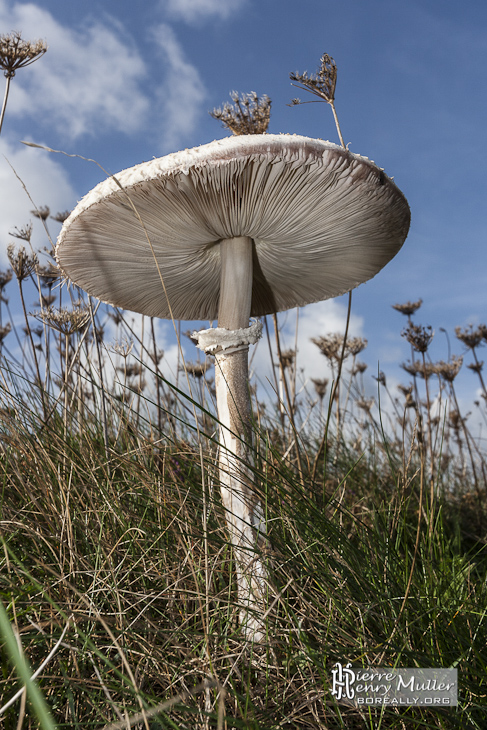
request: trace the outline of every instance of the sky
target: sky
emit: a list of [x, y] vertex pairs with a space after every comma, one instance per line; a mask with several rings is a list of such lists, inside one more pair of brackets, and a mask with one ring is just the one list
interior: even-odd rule
[[[485, 164], [487, 144], [487, 6], [484, 1], [420, 0], [339, 0], [152, 0], [139, 4], [123, 0], [18, 2], [0, 0], [0, 33], [20, 30], [24, 39], [44, 39], [50, 48], [44, 57], [29, 67], [19, 70], [12, 83], [0, 145], [0, 266], [5, 267], [9, 230], [29, 223], [32, 206], [18, 177], [37, 206], [49, 205], [52, 211], [68, 210], [105, 176], [95, 163], [22, 145], [21, 139], [92, 159], [112, 173], [165, 154], [227, 136], [228, 132], [207, 113], [229, 99], [230, 91], [266, 93], [272, 100], [271, 133], [289, 132], [338, 142], [331, 110], [325, 103], [288, 107], [292, 97], [307, 98], [290, 85], [289, 72], [316, 71], [323, 52], [333, 56], [338, 66], [336, 106], [344, 138], [351, 151], [373, 159], [393, 179], [408, 199], [412, 216], [410, 233], [400, 253], [373, 279], [353, 292], [351, 334], [368, 338], [368, 348], [361, 356], [373, 374], [382, 369], [393, 384], [409, 381], [399, 364], [409, 358], [410, 348], [400, 334], [407, 320], [390, 305], [424, 299], [415, 321], [436, 330], [431, 350], [432, 359], [448, 359], [448, 342], [440, 327], [449, 333], [452, 353], [463, 354], [463, 345], [454, 337], [454, 327], [487, 322], [487, 218]], [[347, 296], [305, 307], [299, 312], [298, 361], [305, 377], [323, 377], [325, 361], [309, 338], [344, 329]], [[280, 316], [284, 346], [294, 346], [296, 311]], [[476, 398], [475, 375], [464, 367], [458, 379], [463, 398]], [[166, 351], [176, 353], [170, 323], [161, 323], [158, 329]], [[39, 247], [47, 244], [39, 222], [34, 223]], [[254, 359], [255, 368], [265, 368], [265, 347]], [[196, 359], [188, 341], [188, 358]], [[50, 221], [55, 236], [60, 228]]]

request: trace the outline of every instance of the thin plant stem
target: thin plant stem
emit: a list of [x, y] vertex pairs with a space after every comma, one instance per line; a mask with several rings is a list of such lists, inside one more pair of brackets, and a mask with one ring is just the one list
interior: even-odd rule
[[333, 383], [332, 389], [330, 395], [329, 404], [326, 423], [322, 440], [316, 454], [312, 470], [311, 481], [314, 482], [316, 475], [319, 460], [326, 445], [333, 402], [337, 390], [341, 375], [345, 352], [351, 314], [352, 295], [352, 291], [350, 291], [348, 304], [346, 324], [341, 355], [338, 368], [337, 376]]
[[333, 114], [340, 142], [343, 148], [346, 149], [346, 146], [343, 138], [336, 111], [335, 106], [333, 102], [329, 102], [332, 109]]
[[30, 325], [28, 318], [23, 291], [22, 281], [18, 278], [19, 289], [22, 307], [26, 324], [26, 327], [30, 343], [33, 356], [36, 375], [41, 397], [44, 418], [46, 421], [47, 409], [45, 399], [45, 394], [43, 385], [40, 374], [39, 365]]
[[97, 356], [99, 376], [100, 380], [101, 403], [102, 415], [102, 422], [104, 443], [106, 460], [106, 464], [108, 476], [110, 479], [110, 463], [109, 454], [108, 435], [107, 418], [105, 396], [105, 391], [100, 346], [96, 330], [94, 315], [91, 300], [91, 296], [88, 299], [88, 305], [91, 321]]
[[273, 319], [276, 338], [276, 342], [281, 378], [284, 388], [289, 413], [289, 417], [293, 433], [294, 442], [296, 451], [296, 457], [300, 481], [304, 487], [304, 478], [302, 466], [300, 450], [294, 416], [293, 405], [291, 401], [285, 370], [283, 366], [282, 351], [281, 352], [277, 315], [273, 314]]

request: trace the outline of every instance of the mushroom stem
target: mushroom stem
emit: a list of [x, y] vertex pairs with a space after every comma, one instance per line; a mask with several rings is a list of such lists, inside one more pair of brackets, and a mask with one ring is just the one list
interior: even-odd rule
[[[267, 580], [267, 572], [258, 552], [265, 545], [265, 523], [261, 503], [253, 485], [252, 465], [253, 461], [252, 444], [251, 410], [248, 374], [248, 344], [233, 348], [223, 349], [216, 353], [215, 376], [217, 404], [220, 427], [220, 455], [219, 460], [221, 493], [235, 558], [239, 601], [241, 605], [240, 620], [247, 636], [256, 642], [264, 637], [262, 615], [264, 611]], [[233, 331], [249, 327], [252, 291], [252, 239], [247, 236], [221, 240], [221, 280], [218, 319], [218, 327]]]

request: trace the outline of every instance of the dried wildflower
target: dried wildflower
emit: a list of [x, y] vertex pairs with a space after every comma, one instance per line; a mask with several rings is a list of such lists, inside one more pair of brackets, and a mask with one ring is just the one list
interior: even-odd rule
[[220, 108], [215, 108], [210, 114], [213, 118], [221, 121], [223, 126], [231, 130], [233, 134], [237, 135], [250, 134], [260, 134], [265, 133], [268, 127], [270, 118], [271, 101], [267, 95], [260, 97], [254, 92], [239, 96], [238, 92], [232, 91], [230, 96], [234, 104], [226, 103]]
[[47, 206], [42, 206], [32, 211], [31, 210], [31, 214], [40, 219], [44, 221], [49, 217], [50, 213], [50, 208]]
[[281, 365], [284, 370], [292, 368], [295, 359], [296, 353], [294, 350], [290, 349], [281, 352]]
[[484, 364], [484, 361], [479, 361], [475, 363], [468, 364], [467, 367], [478, 374], [482, 372]]
[[386, 385], [386, 377], [384, 372], [382, 371], [380, 371], [377, 377], [373, 376], [373, 377], [377, 382], [385, 387]]
[[401, 335], [407, 339], [407, 340], [417, 352], [426, 353], [434, 335], [434, 332], [431, 326], [424, 327], [420, 325], [415, 325], [411, 322], [409, 322], [407, 327], [402, 331]]
[[359, 337], [353, 337], [347, 339], [346, 347], [349, 353], [354, 356], [358, 355], [361, 352], [367, 347], [368, 341], [367, 339]]
[[[330, 334], [326, 336], [321, 336], [317, 338], [311, 338], [311, 340], [319, 349], [324, 356], [331, 361], [336, 361], [340, 360], [343, 347], [343, 336], [337, 333], [333, 334]], [[344, 359], [348, 354], [347, 349], [345, 349]]]
[[59, 212], [53, 216], [51, 216], [52, 219], [60, 223], [64, 223], [65, 221], [69, 216], [71, 211], [67, 210], [68, 211]]
[[[327, 54], [323, 54], [320, 60], [320, 67], [316, 75], [309, 75], [306, 71], [302, 74], [298, 72], [290, 73], [290, 79], [298, 83], [291, 84], [299, 88], [309, 91], [313, 94], [319, 97], [324, 101], [330, 104], [334, 102], [337, 77], [337, 68], [334, 59]], [[297, 99], [293, 99], [293, 105], [301, 102]]]
[[39, 40], [34, 42], [22, 40], [20, 32], [10, 32], [12, 33], [0, 36], [0, 66], [4, 71], [4, 75], [8, 78], [12, 78], [18, 69], [28, 66], [43, 55], [47, 50], [47, 46], [43, 41]]
[[191, 330], [186, 331], [182, 333], [195, 344], [198, 344], [198, 340], [197, 333]]
[[396, 387], [402, 392], [405, 397], [405, 408], [416, 408], [416, 402], [413, 398], [412, 394], [414, 386], [411, 384], [407, 387], [400, 384]]
[[128, 378], [129, 378], [141, 375], [143, 370], [142, 366], [138, 363], [131, 364], [122, 366], [118, 366], [116, 369], [124, 374]]
[[312, 382], [313, 382], [316, 393], [320, 400], [323, 400], [327, 390], [328, 384], [329, 383], [328, 379], [315, 379], [311, 378]]
[[15, 275], [18, 281], [22, 281], [31, 275], [37, 266], [38, 264], [38, 259], [36, 254], [28, 255], [24, 247], [15, 248], [15, 244], [9, 244], [7, 248], [7, 253], [10, 264]]
[[120, 342], [116, 342], [109, 347], [110, 350], [126, 359], [132, 351], [134, 344], [133, 340], [129, 341], [125, 338]]
[[352, 375], [362, 374], [366, 370], [368, 366], [366, 363], [362, 362], [356, 362], [355, 366], [354, 367], [351, 372]]
[[12, 324], [8, 323], [4, 326], [0, 327], [0, 344], [4, 342], [3, 341], [8, 334], [11, 330], [11, 325]]
[[13, 274], [12, 270], [10, 269], [9, 269], [5, 271], [4, 272], [0, 271], [0, 293], [4, 291], [3, 290], [7, 284], [11, 281]]
[[8, 234], [15, 238], [26, 241], [28, 243], [30, 243], [32, 234], [33, 227], [31, 222], [22, 228], [16, 228]]
[[210, 366], [210, 364], [206, 362], [202, 363], [193, 363], [189, 362], [179, 368], [180, 370], [185, 371], [190, 375], [200, 380], [203, 377]]
[[365, 399], [364, 398], [360, 399], [356, 399], [356, 405], [363, 410], [364, 410], [369, 413], [370, 413], [371, 410], [374, 404], [374, 400], [373, 398], [369, 399]]
[[457, 431], [461, 428], [462, 424], [466, 419], [463, 419], [458, 411], [450, 411], [448, 415], [450, 425], [453, 429]]
[[411, 395], [414, 387], [411, 383], [409, 386], [405, 386], [401, 384], [400, 384], [396, 387], [406, 396]]
[[[316, 75], [310, 75], [306, 72], [302, 73], [296, 72], [290, 74], [291, 81], [298, 82], [291, 85], [310, 92], [331, 106], [341, 144], [345, 148], [345, 144], [341, 132], [334, 104], [337, 75], [337, 68], [334, 59], [327, 54], [323, 54], [320, 60], [320, 67]], [[295, 106], [307, 102], [302, 102], [296, 98], [291, 101], [291, 106]]]
[[430, 378], [432, 375], [437, 374], [433, 363], [416, 361], [412, 362], [408, 362], [406, 363], [402, 363], [401, 366], [404, 370], [414, 377], [419, 376], [426, 380]]
[[42, 56], [47, 50], [47, 46], [44, 42], [39, 40], [34, 42], [22, 40], [20, 32], [12, 32], [12, 33], [0, 36], [0, 68], [4, 69], [4, 74], [7, 80], [4, 96], [3, 104], [0, 116], [0, 131], [1, 131], [6, 108], [11, 80], [18, 69], [29, 65]]
[[82, 303], [78, 303], [70, 310], [66, 308], [49, 308], [37, 313], [31, 315], [43, 322], [52, 328], [67, 336], [71, 335], [85, 327], [90, 321], [90, 313]]
[[450, 362], [438, 361], [434, 366], [435, 370], [435, 374], [439, 375], [444, 381], [452, 383], [458, 374], [463, 363], [463, 357], [452, 355]]
[[[331, 361], [339, 361], [342, 354], [344, 338], [341, 334], [336, 333], [316, 338], [311, 338], [311, 341], [320, 349], [321, 353]], [[355, 356], [365, 349], [368, 343], [366, 339], [358, 337], [347, 338], [345, 346], [344, 359], [351, 355]], [[366, 366], [361, 366], [365, 370]]]
[[398, 304], [392, 305], [392, 308], [409, 317], [415, 313], [421, 306], [423, 301], [420, 297], [416, 302], [411, 302], [409, 301], [403, 304]]
[[455, 330], [456, 337], [465, 344], [468, 349], [473, 349], [479, 346], [485, 337], [486, 328], [485, 325], [479, 325], [475, 330], [472, 325], [470, 325], [464, 329], [460, 327], [456, 327]]

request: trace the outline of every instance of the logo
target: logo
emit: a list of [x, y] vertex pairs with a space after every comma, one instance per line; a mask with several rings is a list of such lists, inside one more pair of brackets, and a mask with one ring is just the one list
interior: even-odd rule
[[331, 671], [332, 677], [331, 694], [340, 702], [355, 706], [389, 705], [394, 706], [458, 706], [458, 678], [456, 669], [434, 668], [364, 668], [352, 667], [350, 662], [344, 666], [340, 663], [336, 663]]

